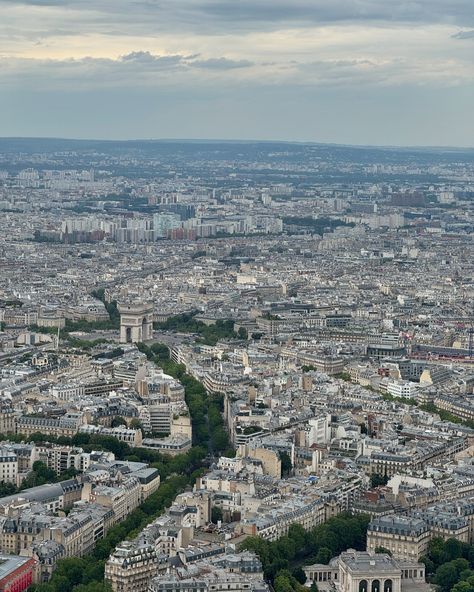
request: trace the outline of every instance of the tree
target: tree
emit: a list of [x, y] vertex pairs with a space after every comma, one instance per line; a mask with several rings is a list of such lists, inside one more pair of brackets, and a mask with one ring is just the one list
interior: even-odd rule
[[14, 494], [17, 490], [16, 486], [12, 483], [8, 482], [1, 482], [0, 485], [0, 497], [8, 496]]
[[387, 554], [390, 556], [392, 556], [392, 552], [384, 547], [383, 546], [379, 546], [375, 548], [375, 553], [380, 554]]
[[280, 452], [279, 455], [281, 462], [281, 470], [282, 476], [286, 476], [290, 474], [293, 468], [293, 467], [290, 456], [285, 452]]
[[450, 561], [461, 557], [462, 553], [461, 548], [461, 542], [453, 538], [451, 538], [445, 541], [444, 549]]
[[57, 481], [57, 476], [55, 472], [47, 467], [47, 465], [41, 461], [35, 461], [33, 464], [32, 470], [23, 481], [21, 485], [21, 490]]
[[284, 575], [280, 575], [275, 578], [274, 584], [274, 588], [275, 592], [294, 592], [294, 590], [290, 580], [288, 576]]
[[434, 581], [440, 588], [442, 592], [450, 592], [451, 588], [459, 581], [461, 572], [464, 570], [469, 568], [469, 564], [467, 560], [463, 559], [457, 559], [440, 565], [436, 571]]
[[451, 588], [451, 592], [474, 592], [474, 587], [467, 581], [461, 581], [456, 584]]
[[[300, 565], [317, 561], [328, 563], [330, 559], [346, 549], [351, 548], [362, 550], [366, 548], [366, 533], [370, 518], [365, 515], [352, 516], [348, 514], [341, 514], [336, 517], [330, 518], [327, 522], [316, 527], [309, 532], [304, 531], [301, 525], [295, 524], [291, 525], [287, 535], [274, 542], [266, 541], [258, 537], [248, 537], [239, 548], [253, 551], [259, 556], [264, 570], [265, 578], [276, 583], [277, 578], [281, 576], [280, 587], [286, 585], [288, 579], [293, 587], [292, 590], [304, 590], [298, 580], [303, 576], [297, 569]], [[291, 568], [296, 570], [292, 573]]]
[[294, 577], [300, 584], [304, 584], [306, 581], [306, 575], [304, 571], [301, 567], [299, 567], [292, 571], [293, 578]]
[[123, 417], [119, 416], [115, 416], [112, 420], [111, 423], [111, 427], [116, 427], [123, 426], [127, 427], [127, 423], [125, 419]]
[[128, 426], [132, 429], [138, 430], [142, 430], [143, 432], [143, 426], [142, 422], [138, 419], [137, 418], [133, 418], [130, 422], [130, 426]]
[[238, 337], [241, 339], [248, 339], [248, 334], [247, 330], [243, 327], [240, 327], [237, 333]]
[[332, 557], [332, 550], [327, 547], [322, 547], [318, 552], [316, 556], [315, 562], [321, 564], [325, 564], [327, 565]]
[[295, 547], [298, 553], [304, 552], [305, 548], [306, 537], [306, 533], [303, 527], [300, 524], [294, 523], [290, 525], [288, 532], [288, 537], [294, 541]]
[[382, 475], [375, 473], [373, 473], [370, 478], [371, 486], [373, 488], [381, 486], [385, 486], [388, 482], [388, 476], [386, 475]]
[[222, 509], [218, 506], [213, 506], [211, 512], [211, 522], [215, 524], [217, 524], [220, 520], [222, 523], [223, 518], [223, 514]]

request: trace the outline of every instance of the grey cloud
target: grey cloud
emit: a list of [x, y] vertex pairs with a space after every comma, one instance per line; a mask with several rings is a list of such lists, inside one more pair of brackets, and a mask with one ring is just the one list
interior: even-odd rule
[[147, 51], [135, 51], [120, 57], [118, 60], [124, 63], [132, 63], [163, 68], [171, 68], [180, 66], [204, 68], [211, 70], [229, 70], [241, 68], [246, 68], [255, 64], [248, 60], [234, 60], [224, 57], [220, 57], [204, 59], [199, 59], [199, 54], [186, 55], [186, 56], [178, 54], [172, 55], [155, 55]]
[[229, 70], [243, 68], [247, 68], [256, 64], [248, 60], [233, 60], [222, 57], [220, 58], [213, 58], [202, 60], [196, 60], [189, 63], [195, 67], [204, 68], [212, 70]]
[[392, 24], [403, 23], [441, 23], [474, 26], [474, 13], [471, 0], [399, 0], [395, 2], [388, 0], [103, 0], [2, 0], [7, 4], [40, 6], [73, 9], [77, 13], [93, 13], [96, 19], [89, 25], [96, 28], [98, 24], [106, 31], [108, 27], [115, 34], [122, 29], [122, 34], [131, 34], [139, 30], [151, 34], [161, 31], [182, 30], [215, 34], [237, 31], [265, 30], [295, 26], [312, 26], [320, 24], [363, 22], [372, 22]]
[[130, 63], [146, 65], [151, 65], [155, 67], [175, 67], [184, 64], [185, 56], [177, 54], [173, 55], [154, 55], [147, 51], [135, 51], [120, 57], [119, 60], [124, 63]]
[[472, 39], [474, 38], [474, 30], [470, 30], [466, 31], [461, 31], [453, 35], [452, 38], [461, 40]]
[[200, 59], [199, 54], [187, 55], [155, 55], [146, 51], [136, 51], [121, 56], [117, 59], [88, 57], [62, 60], [23, 58], [0, 58], [0, 85], [11, 87], [57, 88], [68, 87], [72, 84], [81, 89], [88, 89], [114, 87], [125, 87], [132, 83], [138, 87], [147, 87], [156, 86], [163, 87], [196, 86], [205, 83], [206, 77], [203, 72], [198, 74], [198, 70], [218, 72], [220, 76], [225, 76], [227, 71], [246, 68], [254, 64], [246, 60], [233, 60], [223, 57]]
[[26, 90], [45, 88], [67, 89], [72, 87], [83, 90], [105, 89], [110, 88], [125, 89], [131, 85], [136, 89], [155, 88], [163, 92], [187, 88], [197, 92], [218, 80], [224, 86], [240, 85], [243, 79], [247, 86], [255, 88], [266, 86], [313, 87], [336, 87], [355, 88], [368, 85], [374, 86], [389, 86], [429, 84], [438, 87], [474, 80], [474, 75], [471, 70], [458, 63], [456, 73], [451, 61], [447, 67], [446, 63], [396, 59], [379, 61], [368, 59], [323, 60], [306, 62], [292, 60], [268, 63], [229, 59], [223, 56], [203, 58], [197, 55], [155, 55], [145, 51], [135, 51], [115, 59], [86, 57], [81, 59], [54, 60], [15, 58], [0, 58], [0, 85], [4, 88], [22, 88]]

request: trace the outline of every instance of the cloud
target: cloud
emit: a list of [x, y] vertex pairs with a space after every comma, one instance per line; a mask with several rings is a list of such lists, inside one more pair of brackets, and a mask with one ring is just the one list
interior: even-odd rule
[[240, 60], [234, 60], [222, 57], [218, 58], [211, 58], [203, 60], [197, 60], [190, 62], [191, 66], [213, 70], [230, 70], [244, 68], [248, 68], [256, 64], [249, 60], [242, 59]]
[[372, 57], [339, 59], [277, 60], [270, 62], [232, 59], [225, 56], [202, 56], [198, 54], [179, 54], [161, 55], [139, 50], [122, 55], [114, 59], [89, 57], [74, 59], [0, 58], [0, 85], [4, 88], [21, 88], [28, 92], [44, 89], [63, 89], [76, 88], [80, 91], [113, 88], [125, 90], [132, 85], [136, 89], [154, 88], [163, 92], [179, 89], [197, 93], [211, 85], [239, 86], [244, 82], [250, 88], [268, 87], [311, 88], [357, 88], [361, 86], [409, 86], [430, 85], [438, 87], [474, 81], [474, 72], [468, 65], [445, 58], [437, 60]]
[[185, 63], [186, 57], [178, 54], [174, 55], [155, 55], [148, 51], [136, 51], [123, 55], [117, 60], [120, 62], [138, 64], [147, 66], [149, 65], [160, 68], [172, 68]]
[[195, 3], [199, 12], [217, 20], [238, 26], [246, 23], [248, 27], [256, 24], [260, 27], [271, 26], [275, 24], [286, 26], [290, 23], [296, 23], [301, 26], [308, 26], [332, 23], [348, 22], [425, 23], [465, 23], [474, 21], [471, 0], [417, 0], [403, 0], [396, 2], [387, 2], [387, 0], [240, 0], [236, 2], [232, 0], [209, 0]]
[[[442, 111], [449, 95], [452, 102], [464, 92], [468, 95], [474, 79], [473, 55], [468, 40], [474, 38], [474, 13], [471, 0], [259, 0], [0, 0], [1, 12], [0, 43], [0, 103], [5, 96], [15, 97], [10, 106], [19, 106], [24, 100], [34, 112], [35, 98], [65, 96], [87, 115], [75, 93], [85, 101], [91, 96], [89, 112], [100, 106], [100, 95], [114, 96], [118, 105], [128, 105], [131, 96], [148, 101], [153, 114], [156, 103], [167, 104], [169, 122], [173, 121], [173, 110], [185, 102], [190, 112], [205, 110], [205, 104], [222, 97], [221, 112], [209, 109], [210, 116], [220, 117], [218, 129], [231, 128], [237, 104], [242, 111], [241, 121], [251, 120], [253, 95], [261, 98], [261, 117], [253, 123], [266, 122], [268, 105], [273, 105], [273, 96], [280, 97], [268, 119], [279, 125], [297, 115], [301, 118], [302, 133], [307, 133], [303, 121], [312, 117], [312, 98], [323, 93], [334, 98], [326, 103], [328, 113], [337, 101], [365, 92], [367, 101], [389, 101], [396, 92], [399, 100], [391, 103], [394, 109], [404, 104], [407, 112], [413, 95], [418, 94], [428, 105], [444, 92], [444, 101], [425, 128], [437, 128], [449, 119]], [[197, 122], [213, 122], [204, 116], [188, 120], [188, 127]], [[59, 125], [60, 119], [46, 114], [45, 123]], [[110, 128], [129, 120], [117, 115]], [[57, 105], [66, 112], [69, 107], [66, 101]], [[291, 126], [284, 135], [290, 138], [295, 128]], [[246, 103], [238, 102], [245, 88]], [[301, 95], [308, 97], [305, 105], [300, 104]], [[135, 123], [139, 124], [141, 113], [138, 108]], [[131, 126], [127, 135], [136, 136]], [[343, 109], [351, 109], [352, 99]], [[462, 114], [467, 121], [471, 112]], [[104, 107], [107, 118], [110, 110]]]
[[42, 14], [54, 19], [61, 14], [64, 21], [77, 27], [79, 32], [101, 31], [103, 35], [112, 34], [133, 35], [137, 34], [150, 35], [173, 31], [185, 31], [200, 34], [224, 35], [231, 32], [269, 31], [296, 27], [311, 27], [332, 24], [349, 24], [374, 23], [394, 26], [398, 24], [427, 24], [440, 23], [462, 26], [474, 26], [474, 13], [471, 0], [400, 0], [393, 2], [386, 0], [132, 0], [2, 0], [3, 4], [22, 16], [17, 23], [19, 29], [30, 21], [29, 10], [33, 10], [31, 25], [35, 25], [36, 18]]
[[0, 85], [4, 88], [22, 88], [28, 91], [46, 89], [67, 89], [73, 87], [81, 91], [105, 88], [126, 88], [132, 84], [138, 88], [156, 87], [164, 91], [167, 88], [197, 87], [206, 83], [208, 76], [229, 77], [227, 83], [237, 79], [235, 72], [244, 71], [255, 64], [247, 60], [233, 60], [223, 56], [202, 58], [197, 54], [156, 55], [146, 51], [136, 51], [114, 58], [104, 58], [86, 57], [78, 59], [45, 59], [0, 57]]
[[469, 30], [465, 31], [460, 31], [452, 36], [452, 38], [461, 40], [472, 39], [474, 38], [474, 30]]
[[119, 57], [118, 61], [124, 63], [133, 63], [137, 65], [149, 66], [161, 68], [173, 68], [179, 66], [194, 67], [212, 70], [218, 70], [222, 71], [243, 68], [247, 68], [253, 66], [254, 62], [245, 59], [237, 60], [230, 59], [226, 57], [220, 57], [200, 59], [200, 54], [180, 55], [181, 54], [167, 55], [155, 55], [148, 51], [134, 51]]

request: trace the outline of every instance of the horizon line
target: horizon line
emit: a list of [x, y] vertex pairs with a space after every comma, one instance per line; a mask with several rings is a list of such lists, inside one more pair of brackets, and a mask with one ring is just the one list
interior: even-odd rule
[[291, 140], [269, 139], [236, 139], [208, 138], [130, 138], [126, 139], [84, 138], [56, 136], [0, 136], [0, 141], [16, 140], [37, 141], [58, 141], [81, 142], [128, 143], [135, 142], [150, 143], [155, 142], [160, 143], [205, 143], [250, 144], [287, 144], [302, 145], [327, 146], [349, 148], [368, 149], [373, 148], [377, 149], [424, 150], [453, 150], [458, 151], [467, 150], [469, 151], [474, 150], [474, 145], [470, 146], [436, 145], [426, 145], [418, 144], [414, 145], [392, 144], [362, 144], [331, 142], [325, 142], [313, 140]]

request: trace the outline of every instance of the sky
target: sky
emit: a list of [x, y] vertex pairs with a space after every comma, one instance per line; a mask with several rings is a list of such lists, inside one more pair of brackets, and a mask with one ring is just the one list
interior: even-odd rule
[[371, 145], [474, 146], [474, 0], [0, 0], [0, 136], [55, 137], [116, 139], [157, 138], [289, 140]]

